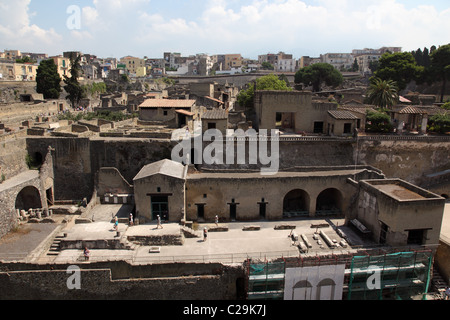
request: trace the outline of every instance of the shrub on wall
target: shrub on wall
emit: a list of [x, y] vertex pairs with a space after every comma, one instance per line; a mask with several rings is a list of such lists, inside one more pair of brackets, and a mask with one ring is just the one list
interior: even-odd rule
[[370, 109], [367, 113], [366, 121], [367, 121], [366, 127], [366, 131], [370, 132], [379, 133], [385, 133], [392, 132], [393, 128], [392, 124], [391, 124], [389, 115], [387, 114], [383, 111], [370, 111]]
[[450, 132], [450, 113], [443, 113], [445, 114], [440, 114], [432, 116], [429, 120], [428, 129], [428, 131], [444, 134]]

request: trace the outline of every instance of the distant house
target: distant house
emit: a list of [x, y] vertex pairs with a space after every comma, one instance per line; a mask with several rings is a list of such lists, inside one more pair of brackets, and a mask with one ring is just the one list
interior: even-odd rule
[[328, 124], [327, 129], [328, 135], [335, 135], [339, 136], [344, 135], [349, 135], [353, 133], [355, 128], [357, 127], [357, 123], [358, 117], [349, 111], [343, 110], [328, 110]]
[[370, 111], [374, 112], [376, 111], [374, 106], [357, 103], [350, 103], [352, 104], [347, 104], [339, 106], [339, 110], [345, 110], [352, 113], [353, 115], [357, 117], [357, 121], [356, 128], [363, 131], [365, 130], [366, 119], [367, 117], [367, 112]]
[[144, 121], [160, 122], [167, 123], [176, 124], [177, 120], [177, 114], [181, 113], [175, 111], [183, 110], [191, 112], [193, 107], [195, 106], [196, 100], [168, 99], [145, 99], [139, 106], [139, 120]]
[[202, 125], [202, 131], [204, 132], [209, 129], [215, 129], [219, 130], [222, 134], [226, 134], [226, 131], [228, 127], [228, 114], [226, 110], [222, 109], [211, 109], [213, 110], [208, 110], [204, 113], [201, 115]]
[[337, 105], [326, 100], [312, 100], [312, 93], [308, 91], [264, 91], [255, 91], [254, 106], [256, 116], [253, 126], [256, 130], [265, 129], [269, 130], [276, 129], [288, 133], [295, 133], [306, 132], [320, 134], [326, 134], [327, 123], [328, 119], [327, 114], [328, 110], [337, 110]]

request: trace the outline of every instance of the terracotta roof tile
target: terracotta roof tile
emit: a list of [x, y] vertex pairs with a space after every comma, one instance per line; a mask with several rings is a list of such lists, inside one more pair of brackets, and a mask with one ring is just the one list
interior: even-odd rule
[[196, 100], [171, 99], [147, 99], [143, 101], [143, 103], [138, 107], [143, 108], [156, 108], [160, 107], [171, 108], [187, 108], [191, 107], [195, 104]]

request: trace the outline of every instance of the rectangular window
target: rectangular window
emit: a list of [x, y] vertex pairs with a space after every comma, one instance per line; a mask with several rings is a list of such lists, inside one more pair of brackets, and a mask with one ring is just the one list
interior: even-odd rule
[[346, 134], [350, 134], [351, 133], [351, 129], [352, 125], [351, 123], [345, 123], [344, 126], [344, 132], [342, 133]]
[[418, 229], [416, 230], [410, 230], [408, 231], [408, 235], [407, 244], [410, 245], [422, 245], [424, 241], [426, 232], [426, 230], [422, 229]]
[[317, 133], [323, 133], [323, 124], [325, 123], [317, 121], [315, 122], [314, 123], [314, 131], [312, 132]]

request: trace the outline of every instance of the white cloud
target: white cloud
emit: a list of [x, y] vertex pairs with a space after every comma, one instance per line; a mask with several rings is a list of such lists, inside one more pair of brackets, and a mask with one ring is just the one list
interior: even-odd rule
[[26, 50], [34, 48], [41, 51], [46, 47], [62, 40], [62, 37], [53, 29], [45, 30], [34, 24], [30, 24], [30, 16], [33, 15], [29, 13], [28, 8], [31, 0], [18, 0], [7, 2], [3, 0], [0, 4], [0, 42], [11, 49], [22, 48], [22, 50]]
[[[431, 4], [415, 7], [402, 5], [402, 0], [271, 0], [204, 0], [205, 6], [196, 8], [195, 14], [184, 15], [175, 4], [171, 14], [163, 14], [158, 0], [93, 0], [92, 5], [82, 8], [81, 29], [68, 32], [69, 36], [63, 39], [52, 29], [46, 30], [30, 23], [29, 0], [0, 0], [0, 43], [6, 43], [11, 47], [21, 44], [30, 48], [35, 44], [50, 44], [54, 39], [66, 46], [79, 46], [81, 50], [100, 55], [111, 55], [162, 56], [163, 51], [177, 51], [187, 55], [202, 52], [213, 54], [218, 53], [241, 53], [250, 57], [269, 52], [282, 51], [292, 53], [297, 57], [304, 55], [317, 55], [331, 51], [348, 52], [357, 48], [387, 46], [402, 46], [406, 51], [428, 46], [450, 43], [450, 8], [441, 12]], [[180, 8], [190, 7], [183, 2]], [[67, 38], [68, 43], [62, 43]]]

